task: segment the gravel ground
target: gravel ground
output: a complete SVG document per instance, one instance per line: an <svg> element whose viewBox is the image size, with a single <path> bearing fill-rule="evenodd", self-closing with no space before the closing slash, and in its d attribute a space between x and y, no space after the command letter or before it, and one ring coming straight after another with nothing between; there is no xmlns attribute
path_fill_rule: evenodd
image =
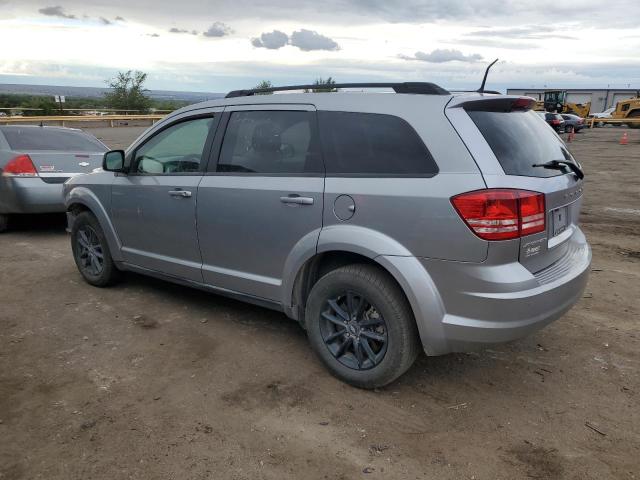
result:
<svg viewBox="0 0 640 480"><path fill-rule="evenodd" d="M583 300L560 320L527 339L475 353L420 359L402 379L379 391L359 391L332 378L309 350L303 330L279 313L132 274L114 288L96 289L84 283L75 269L61 216L23 218L11 232L0 236L0 479L351 479L355 478L464 479L631 479L640 477L640 328L640 131L629 130L630 146L618 145L622 129L608 128L580 133L570 146L587 171L586 196L582 222L594 252L591 278ZM118 128L93 131L112 147L124 147L144 129Z"/></svg>

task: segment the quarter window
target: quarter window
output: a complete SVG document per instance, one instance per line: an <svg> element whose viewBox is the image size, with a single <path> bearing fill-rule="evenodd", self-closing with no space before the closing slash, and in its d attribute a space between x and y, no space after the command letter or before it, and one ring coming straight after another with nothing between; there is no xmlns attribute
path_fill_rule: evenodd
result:
<svg viewBox="0 0 640 480"><path fill-rule="evenodd" d="M231 113L222 145L217 170L219 172L227 172L262 174L290 174L319 173L323 172L321 160L318 153L315 122L315 113L304 111L241 111Z"/></svg>
<svg viewBox="0 0 640 480"><path fill-rule="evenodd" d="M438 168L429 152L416 132L406 121L394 115L360 113L319 111L319 116L324 158L328 174L339 175L406 176L433 176L438 172Z"/></svg>
<svg viewBox="0 0 640 480"><path fill-rule="evenodd" d="M184 121L171 126L162 131L153 137L136 150L134 161L134 172L142 174L165 175L180 173L191 173L199 171L206 140L213 122L213 117L208 117Z"/></svg>

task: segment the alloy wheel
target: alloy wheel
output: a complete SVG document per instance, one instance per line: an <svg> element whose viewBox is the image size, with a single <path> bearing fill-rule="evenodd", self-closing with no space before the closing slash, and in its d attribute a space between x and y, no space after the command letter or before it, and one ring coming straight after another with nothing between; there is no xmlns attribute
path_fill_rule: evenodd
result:
<svg viewBox="0 0 640 480"><path fill-rule="evenodd" d="M388 331L386 323L379 310L361 294L351 290L347 290L336 297L328 299L321 314L320 332L324 342L329 351L340 363L349 368L357 370L367 370L373 368L381 362L387 350L388 342Z"/></svg>
<svg viewBox="0 0 640 480"><path fill-rule="evenodd" d="M87 225L81 227L77 232L77 247L79 262L82 269L87 273L93 276L99 276L102 272L104 268L104 254L100 240L94 229Z"/></svg>

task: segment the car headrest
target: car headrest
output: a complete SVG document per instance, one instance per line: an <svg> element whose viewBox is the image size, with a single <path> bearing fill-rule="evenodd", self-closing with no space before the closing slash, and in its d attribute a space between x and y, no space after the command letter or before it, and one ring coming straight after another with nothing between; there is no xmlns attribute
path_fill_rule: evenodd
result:
<svg viewBox="0 0 640 480"><path fill-rule="evenodd" d="M272 123L265 122L257 125L254 129L252 139L252 147L256 152L263 153L270 153L279 151L281 147L281 138L279 129Z"/></svg>

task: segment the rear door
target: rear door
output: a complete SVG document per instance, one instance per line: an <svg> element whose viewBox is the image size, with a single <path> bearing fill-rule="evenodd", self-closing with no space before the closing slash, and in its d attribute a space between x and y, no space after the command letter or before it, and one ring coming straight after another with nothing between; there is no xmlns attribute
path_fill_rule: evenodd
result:
<svg viewBox="0 0 640 480"><path fill-rule="evenodd" d="M534 166L554 160L576 162L560 137L547 126L544 121L533 111L520 109L510 110L501 103L486 100L474 103L472 107L451 108L447 113L456 128L470 148L482 172L487 188L513 188L545 193L546 223L546 232L522 237L520 241L519 261L532 272L540 271L558 260L567 253L572 235L577 231L584 183L569 169L550 169L538 166ZM510 101L502 97L498 102Z"/></svg>
<svg viewBox="0 0 640 480"><path fill-rule="evenodd" d="M295 248L315 248L322 223L324 170L318 150L317 122L315 108L310 105L255 105L249 106L226 107L225 114L209 168L198 189L197 222L203 263L202 271L204 282L217 287L280 302L283 272L287 258Z"/></svg>

